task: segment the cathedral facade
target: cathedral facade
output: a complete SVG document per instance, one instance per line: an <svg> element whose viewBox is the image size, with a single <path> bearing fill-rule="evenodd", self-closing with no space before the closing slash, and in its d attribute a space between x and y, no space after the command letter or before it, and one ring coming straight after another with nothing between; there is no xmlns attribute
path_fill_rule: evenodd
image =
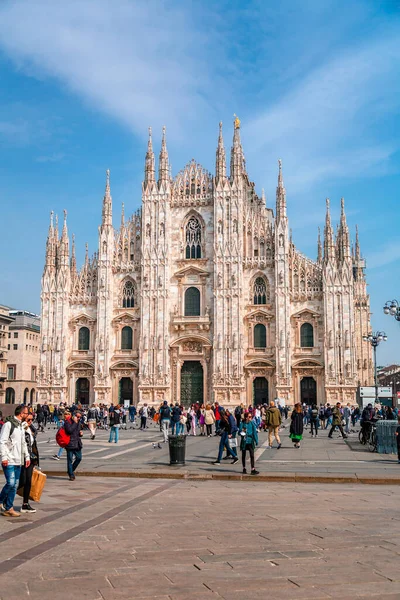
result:
<svg viewBox="0 0 400 600"><path fill-rule="evenodd" d="M289 229L281 162L279 166L275 212L256 191L248 177L240 136L240 120L235 120L228 176L221 123L216 153L215 176L192 160L175 178L171 178L165 131L162 138L157 174L150 130L146 156L141 208L126 220L123 213L119 229L113 227L109 172L106 179L98 251L77 271L74 238L71 253L65 213L61 235L51 215L42 285L42 335L39 374L39 402L119 402L159 404L161 400L178 401L186 405L217 401L226 406L267 402L277 397L291 404L295 402L355 402L357 385L370 385L373 379L370 345L362 341L363 334L370 331L370 311L365 276L365 264L360 252L358 234L352 248L342 199L340 222L334 235L327 199L323 242L318 235L317 260L310 260L295 248Z"/></svg>

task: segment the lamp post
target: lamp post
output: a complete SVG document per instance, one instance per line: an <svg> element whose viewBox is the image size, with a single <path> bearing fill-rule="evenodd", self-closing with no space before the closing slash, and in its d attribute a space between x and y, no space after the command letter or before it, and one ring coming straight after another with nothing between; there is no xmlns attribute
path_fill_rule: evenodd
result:
<svg viewBox="0 0 400 600"><path fill-rule="evenodd" d="M373 333L373 332L363 335L363 341L370 343L373 349L374 357L374 373L375 395L375 403L379 402L378 401L378 390L377 369L376 350L378 345L383 341L387 342L387 336L384 332L378 331Z"/></svg>
<svg viewBox="0 0 400 600"><path fill-rule="evenodd" d="M400 321L400 305L398 301L396 300L390 300L392 301L387 301L383 308L383 310L384 314L393 316L397 321Z"/></svg>

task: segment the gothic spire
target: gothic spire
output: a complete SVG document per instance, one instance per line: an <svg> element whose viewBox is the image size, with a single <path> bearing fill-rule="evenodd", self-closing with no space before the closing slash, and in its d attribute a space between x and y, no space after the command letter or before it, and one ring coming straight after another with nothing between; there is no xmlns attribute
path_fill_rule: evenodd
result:
<svg viewBox="0 0 400 600"><path fill-rule="evenodd" d="M72 244L71 253L70 266L71 276L75 276L77 272L76 258L75 245L75 236L76 235L72 234Z"/></svg>
<svg viewBox="0 0 400 600"><path fill-rule="evenodd" d="M328 197L326 200L326 214L324 232L324 258L325 262L332 259L333 260L335 256L335 248L333 228L332 227L330 213L330 201Z"/></svg>
<svg viewBox="0 0 400 600"><path fill-rule="evenodd" d="M279 170L278 173L278 184L276 190L276 216L277 220L286 217L286 192L283 181L282 168L282 162L280 158L278 161Z"/></svg>
<svg viewBox="0 0 400 600"><path fill-rule="evenodd" d="M85 246L85 268L87 269L89 265L89 259L88 248L88 244L86 241Z"/></svg>
<svg viewBox="0 0 400 600"><path fill-rule="evenodd" d="M144 184L145 188L150 184L155 183L155 158L152 143L152 130L149 126L149 136L147 150L145 160L145 173Z"/></svg>
<svg viewBox="0 0 400 600"><path fill-rule="evenodd" d="M322 249L321 236L320 227L318 227L318 247L317 258L317 262L320 263L322 262Z"/></svg>
<svg viewBox="0 0 400 600"><path fill-rule="evenodd" d="M47 239L46 244L46 252L45 263L46 267L55 267L55 234L53 221L54 213L55 212L51 211L50 216L50 221Z"/></svg>
<svg viewBox="0 0 400 600"><path fill-rule="evenodd" d="M58 217L57 213L55 216L55 220L54 237L55 241L58 242L59 238L58 218Z"/></svg>
<svg viewBox="0 0 400 600"><path fill-rule="evenodd" d="M344 202L344 198L341 198L341 214L339 230L338 237L339 251L339 255L342 260L348 259L351 255L350 250L350 237L346 219Z"/></svg>
<svg viewBox="0 0 400 600"><path fill-rule="evenodd" d="M261 198L264 206L266 206L266 197L264 188L262 188L262 194Z"/></svg>
<svg viewBox="0 0 400 600"><path fill-rule="evenodd" d="M231 149L230 172L230 177L231 181L237 179L246 172L244 155L241 142L240 133L240 122L239 118L235 114L234 127L233 144Z"/></svg>
<svg viewBox="0 0 400 600"><path fill-rule="evenodd" d="M112 199L110 191L110 172L107 168L106 175L106 181L105 192L103 200L102 221L102 226L112 226Z"/></svg>
<svg viewBox="0 0 400 600"><path fill-rule="evenodd" d="M359 242L359 238L358 225L356 225L356 230L355 249L355 260L358 261L361 259L360 247Z"/></svg>
<svg viewBox="0 0 400 600"><path fill-rule="evenodd" d="M67 226L67 212L64 208L63 214L64 212L64 218L62 231L60 243L60 262L61 266L68 266L69 258L69 240Z"/></svg>
<svg viewBox="0 0 400 600"><path fill-rule="evenodd" d="M216 152L216 178L217 182L219 181L223 182L226 178L226 155L224 145L222 130L222 121L219 124L219 131L218 144Z"/></svg>
<svg viewBox="0 0 400 600"><path fill-rule="evenodd" d="M169 160L167 148L166 143L166 128L164 125L163 129L162 138L161 149L159 157L159 171L158 184L169 181L170 176L169 171Z"/></svg>

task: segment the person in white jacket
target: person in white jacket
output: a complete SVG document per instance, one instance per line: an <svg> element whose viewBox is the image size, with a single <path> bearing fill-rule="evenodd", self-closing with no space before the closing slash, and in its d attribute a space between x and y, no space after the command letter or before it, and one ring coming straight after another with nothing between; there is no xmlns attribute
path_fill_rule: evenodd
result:
<svg viewBox="0 0 400 600"><path fill-rule="evenodd" d="M29 468L30 462L30 458L25 437L25 432L22 426L28 415L28 411L27 407L23 405L18 405L15 410L14 417L9 418L2 427L0 437L0 455L3 471L7 482L0 493L1 515L8 517L20 517L21 513L14 510L13 505L19 482L22 464Z"/></svg>

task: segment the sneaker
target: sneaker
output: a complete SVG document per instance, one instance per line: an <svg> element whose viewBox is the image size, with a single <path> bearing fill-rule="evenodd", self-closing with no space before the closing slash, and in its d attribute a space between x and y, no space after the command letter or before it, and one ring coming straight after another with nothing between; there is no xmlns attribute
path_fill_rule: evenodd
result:
<svg viewBox="0 0 400 600"><path fill-rule="evenodd" d="M251 472L251 475L258 475L259 473L260 472L255 469L254 468Z"/></svg>
<svg viewBox="0 0 400 600"><path fill-rule="evenodd" d="M23 504L21 508L21 513L36 513L36 509L32 508L29 504L28 502L27 504Z"/></svg>
<svg viewBox="0 0 400 600"><path fill-rule="evenodd" d="M245 468L243 468L243 472L242 470L243 474L247 474L247 469Z"/></svg>
<svg viewBox="0 0 400 600"><path fill-rule="evenodd" d="M211 464L217 465L221 465L221 462L220 461L216 461Z"/></svg>
<svg viewBox="0 0 400 600"><path fill-rule="evenodd" d="M239 459L236 457L235 457L232 462L231 464L234 465L238 462L239 462Z"/></svg>
<svg viewBox="0 0 400 600"><path fill-rule="evenodd" d="M224 460L229 460L227 459L232 458L228 455L225 456L221 459Z"/></svg>
<svg viewBox="0 0 400 600"><path fill-rule="evenodd" d="M52 456L52 459L55 460L60 460L60 457L56 454Z"/></svg>
<svg viewBox="0 0 400 600"><path fill-rule="evenodd" d="M280 449L282 445L280 442L277 447L277 449Z"/></svg>
<svg viewBox="0 0 400 600"><path fill-rule="evenodd" d="M18 512L11 508L11 509L3 511L2 514L3 516L8 517L20 517L21 515L22 514Z"/></svg>

